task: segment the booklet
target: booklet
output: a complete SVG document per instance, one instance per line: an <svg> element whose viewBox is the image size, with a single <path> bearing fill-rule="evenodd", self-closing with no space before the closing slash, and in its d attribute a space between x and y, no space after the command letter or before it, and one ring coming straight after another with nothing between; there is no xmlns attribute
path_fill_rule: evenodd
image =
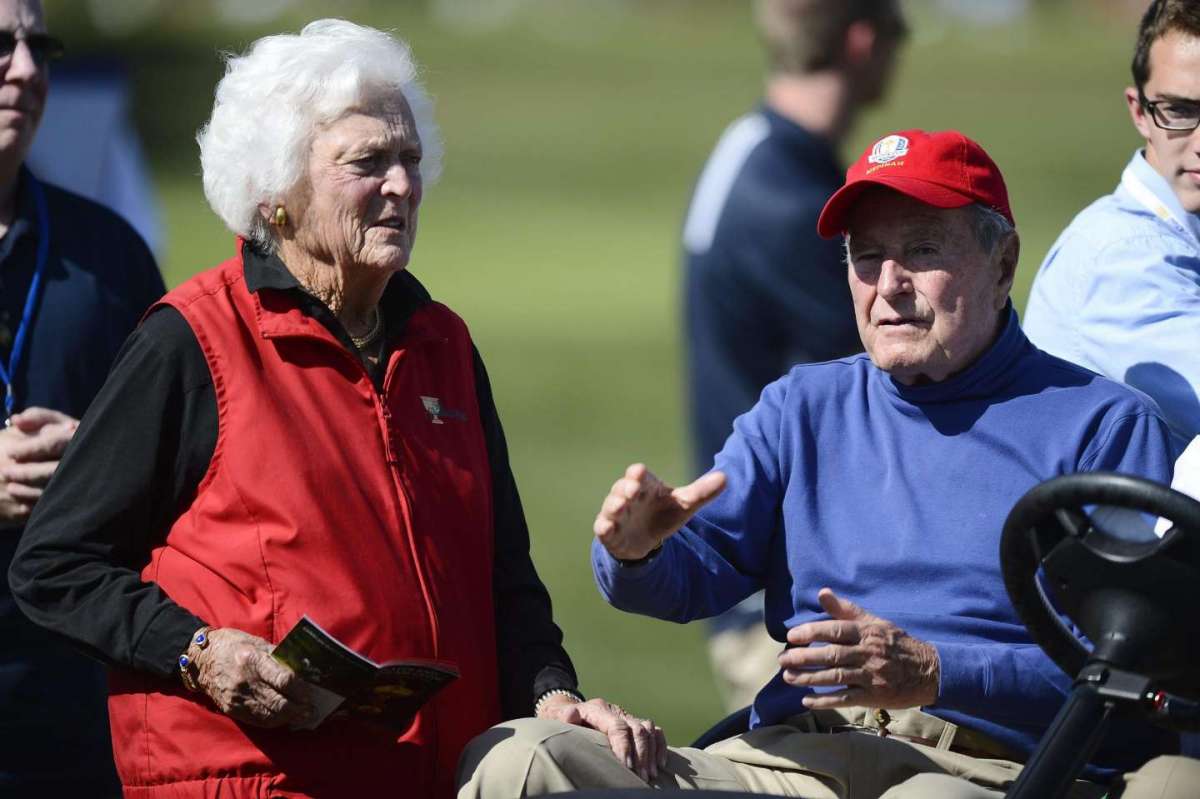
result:
<svg viewBox="0 0 1200 799"><path fill-rule="evenodd" d="M303 729L314 729L333 713L379 724L399 733L407 728L418 710L441 689L460 675L454 664L429 660L407 660L379 664L350 649L305 615L272 651L273 657L291 668L300 677L313 686L317 711L313 722Z"/></svg>

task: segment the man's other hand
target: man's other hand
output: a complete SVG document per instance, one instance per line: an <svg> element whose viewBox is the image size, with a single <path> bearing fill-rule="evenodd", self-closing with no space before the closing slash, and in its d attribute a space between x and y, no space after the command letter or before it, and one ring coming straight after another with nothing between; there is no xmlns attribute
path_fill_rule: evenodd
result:
<svg viewBox="0 0 1200 799"><path fill-rule="evenodd" d="M63 452L78 426L78 420L66 414L50 409L34 407L13 416L9 427L0 430L0 526L19 526L27 521L33 506L41 497L43 489L56 469Z"/></svg>
<svg viewBox="0 0 1200 799"><path fill-rule="evenodd" d="M628 466L623 477L614 483L595 520L593 529L597 538L613 557L624 560L642 559L686 523L696 512L720 493L725 487L725 474L711 471L685 487L673 488L662 482L641 463Z"/></svg>
<svg viewBox="0 0 1200 799"><path fill-rule="evenodd" d="M918 707L935 703L940 681L940 662L935 646L910 636L891 622L872 614L850 601L839 597L830 588L822 588L817 597L831 619L798 625L787 632L787 642L793 646L779 656L785 682L797 686L841 686L841 690L806 696L802 702L812 709L852 706L895 709Z"/></svg>

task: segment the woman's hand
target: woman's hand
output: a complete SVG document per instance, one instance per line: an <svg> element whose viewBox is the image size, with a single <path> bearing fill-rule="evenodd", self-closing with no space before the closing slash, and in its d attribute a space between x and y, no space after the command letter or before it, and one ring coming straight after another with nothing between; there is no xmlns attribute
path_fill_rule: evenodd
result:
<svg viewBox="0 0 1200 799"><path fill-rule="evenodd" d="M289 668L270 656L271 645L263 639L232 627L208 630L208 645L197 653L193 661L197 668L197 683L223 713L240 722L264 728L301 727L311 719L314 711L306 683Z"/></svg>
<svg viewBox="0 0 1200 799"><path fill-rule="evenodd" d="M666 765L668 748L664 731L651 720L635 717L616 705L599 698L581 702L566 695L555 695L547 699L539 709L538 717L599 730L606 735L615 757L647 784L657 778L658 770Z"/></svg>

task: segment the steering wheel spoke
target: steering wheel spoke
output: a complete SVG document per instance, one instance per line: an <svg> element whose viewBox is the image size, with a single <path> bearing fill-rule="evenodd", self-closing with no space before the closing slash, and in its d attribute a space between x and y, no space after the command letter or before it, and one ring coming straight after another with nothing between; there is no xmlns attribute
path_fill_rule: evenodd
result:
<svg viewBox="0 0 1200 799"><path fill-rule="evenodd" d="M1081 540L1093 527L1091 518L1079 508L1064 508L1054 510L1054 516L1059 526L1068 536ZM1043 552L1043 556L1047 553Z"/></svg>

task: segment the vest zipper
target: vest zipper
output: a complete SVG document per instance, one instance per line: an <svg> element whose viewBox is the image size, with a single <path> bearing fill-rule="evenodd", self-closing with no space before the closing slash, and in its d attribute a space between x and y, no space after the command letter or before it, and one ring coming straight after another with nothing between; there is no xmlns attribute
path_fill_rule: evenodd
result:
<svg viewBox="0 0 1200 799"><path fill-rule="evenodd" d="M393 366L399 359L389 358L383 382L383 392L376 390L368 374L367 379L371 384L372 396L382 428L385 456L402 515L406 515L409 551L424 599L434 658L441 657L440 629L425 570L417 552L413 519L413 504L404 489L399 474L400 463L399 448L394 439L395 434L392 425L392 415L387 404L388 387L391 383L394 372ZM366 370L359 362L364 374Z"/></svg>
<svg viewBox="0 0 1200 799"><path fill-rule="evenodd" d="M374 383L367 374L378 416L383 426L385 453L387 464L397 495L402 513L407 514L408 540L409 549L424 599L434 658L441 658L440 629L424 568L417 554L413 517L413 506L404 489L399 476L400 456L393 437L392 416L387 404L387 396L399 358L395 350L389 356L384 376L382 392L375 390ZM441 731L439 714L430 709L424 709L424 718L429 730L428 744L433 762L440 760ZM360 361L360 367L366 372Z"/></svg>
<svg viewBox="0 0 1200 799"><path fill-rule="evenodd" d="M339 341L336 348L352 361L369 384L383 443L386 463L392 482L402 517L407 524L407 543L414 570L418 579L426 610L426 615L434 659L441 658L440 629L429 588L429 583L417 552L413 524L413 504L404 489L399 477L400 459L398 449L393 440L392 416L386 401L387 390L392 380L396 359L390 357L385 374L382 392L377 390L361 359L348 351Z"/></svg>

